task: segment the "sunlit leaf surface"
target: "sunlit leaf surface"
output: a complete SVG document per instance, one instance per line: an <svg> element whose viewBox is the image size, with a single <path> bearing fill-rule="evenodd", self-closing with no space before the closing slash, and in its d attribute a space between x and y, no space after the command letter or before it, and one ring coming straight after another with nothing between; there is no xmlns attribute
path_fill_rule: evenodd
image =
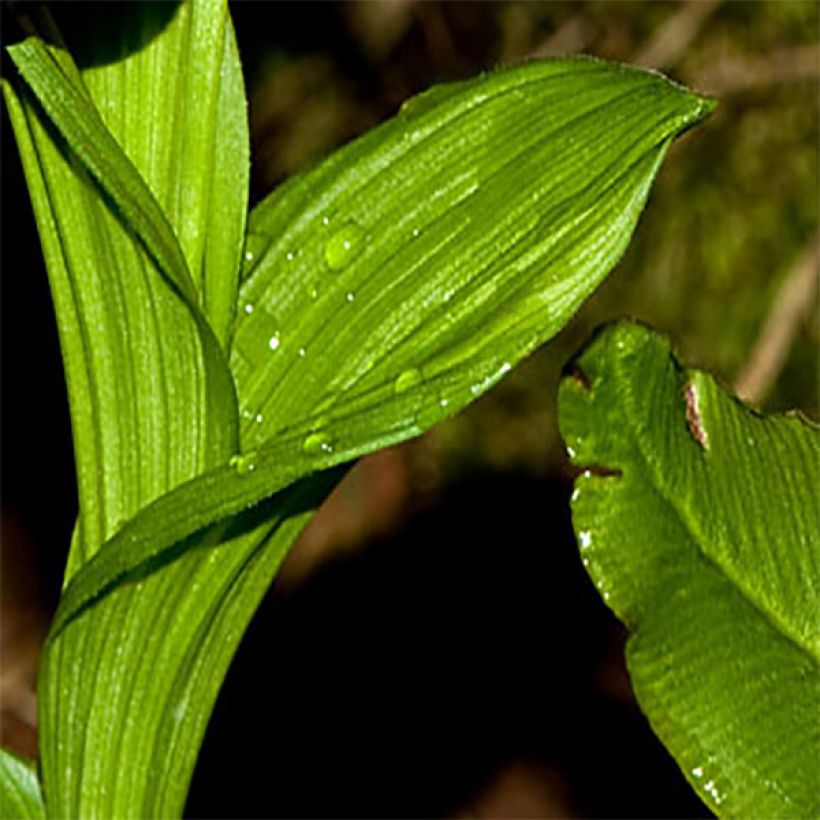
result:
<svg viewBox="0 0 820 820"><path fill-rule="evenodd" d="M103 61L84 51L79 74L66 51L31 40L12 51L23 76L5 89L40 227L66 360L79 472L81 513L64 595L43 661L39 694L42 767L49 813L60 816L179 816L202 734L228 663L253 612L298 531L341 474L330 468L423 431L486 391L532 349L555 334L617 261L635 226L655 173L673 137L705 116L712 104L657 76L589 59L540 62L432 91L408 103L397 117L276 192L253 212L246 244L244 282L237 293L247 179L247 149L241 76L225 4L207 2L154 8L162 23L145 19L146 37L123 38L124 61Z"/></svg>

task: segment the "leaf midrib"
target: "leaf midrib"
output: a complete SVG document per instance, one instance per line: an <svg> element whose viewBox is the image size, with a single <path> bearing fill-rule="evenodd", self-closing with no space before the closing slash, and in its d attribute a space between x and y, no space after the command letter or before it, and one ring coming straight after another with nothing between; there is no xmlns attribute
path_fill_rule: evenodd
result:
<svg viewBox="0 0 820 820"><path fill-rule="evenodd" d="M802 636L795 634L793 630L765 605L765 599L760 599L742 583L740 578L716 556L712 555L704 546L710 540L701 534L695 516L691 516L686 506L676 500L676 495L668 489L663 479L663 474L646 452L645 446L633 424L634 413L629 412L621 413L643 463L652 479L652 483L661 498L677 516L696 545L700 554L721 573L752 607L756 611L781 635L791 642L802 653L807 655L816 668L820 669L820 659L812 650L811 646L803 643ZM628 374L622 372L622 363L619 357L616 361L616 372L619 380L629 384ZM630 389L627 393L630 412L633 394ZM688 371L682 371L685 377L689 377Z"/></svg>

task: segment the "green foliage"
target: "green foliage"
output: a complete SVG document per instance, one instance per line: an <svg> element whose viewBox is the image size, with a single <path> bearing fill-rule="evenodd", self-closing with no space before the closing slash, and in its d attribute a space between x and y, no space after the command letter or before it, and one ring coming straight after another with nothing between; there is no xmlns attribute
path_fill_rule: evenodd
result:
<svg viewBox="0 0 820 820"><path fill-rule="evenodd" d="M34 766L0 747L0 816L4 818L20 818L20 820L37 820L46 816L38 779Z"/></svg>
<svg viewBox="0 0 820 820"><path fill-rule="evenodd" d="M21 76L4 84L46 258L66 365L80 492L80 514L66 572L66 588L45 651L39 686L40 749L47 812L56 816L172 816L180 813L202 734L228 663L261 596L302 526L339 477L338 464L423 431L484 393L521 359L562 327L622 254L671 139L709 113L711 103L653 74L588 59L537 62L429 92L407 104L397 117L274 193L253 212L244 237L248 155L241 73L229 16L222 1L184 3L167 21L167 9L148 4L139 29L106 46L117 59L82 52L79 71L66 49L33 38L9 50Z"/></svg>
<svg viewBox="0 0 820 820"><path fill-rule="evenodd" d="M820 623L817 606L820 590L820 540L817 535L820 500L820 429L798 417L762 417L728 396L704 372L681 369L663 339L638 325L622 324L605 329L578 360L578 369L562 382L559 399L561 428L574 463L583 469L573 496L573 519L584 564L606 602L632 631L626 654L635 694L655 729L706 803L718 813L734 816L816 816L820 810L820 684Z"/></svg>

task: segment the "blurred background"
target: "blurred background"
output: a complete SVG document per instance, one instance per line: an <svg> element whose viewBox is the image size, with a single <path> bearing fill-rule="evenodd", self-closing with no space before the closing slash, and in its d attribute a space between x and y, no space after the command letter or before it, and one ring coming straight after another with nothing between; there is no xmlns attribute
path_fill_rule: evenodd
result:
<svg viewBox="0 0 820 820"><path fill-rule="evenodd" d="M721 102L711 119L673 144L626 257L563 334L526 360L493 392L424 437L361 460L326 503L291 555L246 636L220 696L186 807L189 816L708 817L633 702L622 655L624 631L598 598L578 560L568 513L571 479L554 418L556 386L562 367L598 324L616 317L635 316L670 334L683 361L708 369L759 407L820 416L820 309L817 292L820 191L820 5L813 0L648 2L428 2L386 0L354 3L245 2L232 5L250 103L253 201L396 111L403 100L433 84L530 58L580 52L652 67ZM56 602L76 505L70 430L56 331L36 231L5 110L2 141L2 547L0 602L0 742L29 755L36 753L34 683L40 644ZM19 39L18 2L3 5L3 44ZM56 14L94 22L95 4L59 3Z"/></svg>

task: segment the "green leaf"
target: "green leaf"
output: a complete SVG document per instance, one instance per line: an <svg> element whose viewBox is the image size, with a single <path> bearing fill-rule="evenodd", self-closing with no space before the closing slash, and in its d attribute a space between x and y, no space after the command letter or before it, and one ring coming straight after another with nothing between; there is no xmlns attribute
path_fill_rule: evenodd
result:
<svg viewBox="0 0 820 820"><path fill-rule="evenodd" d="M242 71L233 30L224 0L200 0L179 5L165 26L169 6L152 3L129 4L106 12L115 18L100 32L94 31L69 40L73 55L84 68L83 80L106 125L150 188L178 237L209 322L221 344L226 345L235 309L237 285L244 240L250 167L248 126Z"/></svg>
<svg viewBox="0 0 820 820"><path fill-rule="evenodd" d="M243 395L243 454L230 459L233 395L203 378L214 348L178 257L193 271L192 284L215 323L230 299L209 300L210 286L198 276L196 241L185 243L185 228L151 170L153 154L134 150L116 112L121 105L125 122L142 123L153 99L123 75L109 85L87 80L102 118L90 106L83 84L73 77L65 54L34 47L23 53L27 78L45 111L8 91L45 245L56 244L49 266L67 362L85 378L69 376L75 427L90 435L77 442L98 481L124 480L108 493L118 500L131 480L144 481L157 465L139 455L139 446L172 459L199 453L195 468L163 473L163 492L133 491L125 518L101 514L93 487L80 497L83 516L75 541L86 562L72 575L45 653L39 690L43 769L49 813L62 816L178 815L212 703L243 630L297 532L338 477L333 471L296 483L299 478L420 432L484 392L535 345L555 334L622 253L671 138L706 114L710 104L656 76L591 61L535 64L429 94L411 104L399 117L277 193L257 210L248 249L259 258L246 283L230 358ZM53 233L77 242L69 201L57 199L64 189L89 225L100 220L112 249L99 252L88 239L64 252ZM142 400L150 422L130 439L134 460L123 468L91 434L128 435ZM175 377L181 384L179 429L164 430L154 409ZM136 310L147 339L164 353L144 363L122 310ZM93 416L80 400L116 383L122 368L128 380L122 392ZM213 427L227 431L214 447L206 435L195 449L185 432ZM202 345L186 356L174 346L177 323ZM168 298L178 315L153 316L149 305ZM141 308L131 283L132 272L151 296ZM99 322L113 321L100 338L74 300ZM201 75L206 98L215 74Z"/></svg>
<svg viewBox="0 0 820 820"><path fill-rule="evenodd" d="M33 764L0 747L0 816L6 820L35 820L46 816L37 774Z"/></svg>
<svg viewBox="0 0 820 820"><path fill-rule="evenodd" d="M578 361L578 370L562 382L559 398L560 426L574 463L583 469L573 496L573 519L584 564L606 602L631 630L626 655L636 696L654 728L701 797L716 812L730 816L811 817L820 813L820 620L817 607L820 586L820 430L799 417L763 417L724 393L706 373L681 369L662 338L638 325L622 324L604 330Z"/></svg>
<svg viewBox="0 0 820 820"><path fill-rule="evenodd" d="M102 122L66 54L32 38L10 49L27 83L4 83L4 93L19 145L44 250L57 317L69 391L80 494L79 536L75 538L66 573L66 579L117 529L141 507L181 481L227 459L236 447L236 411L232 380L218 344L200 308L178 242L160 206ZM29 87L37 96L36 104L30 97Z"/></svg>
<svg viewBox="0 0 820 820"><path fill-rule="evenodd" d="M405 104L398 116L333 155L314 171L290 181L255 209L249 222L251 262L242 290L230 358L242 409L242 449L248 449L311 415L317 427L346 412L343 405L370 403L374 444L414 435L465 406L535 348L558 332L619 259L632 233L658 167L672 138L704 117L713 104L656 75L588 58L535 62L429 92ZM394 390L403 396L390 410L383 404Z"/></svg>
<svg viewBox="0 0 820 820"><path fill-rule="evenodd" d="M487 390L536 345L555 333L612 265L627 241L671 136L703 116L710 104L655 75L591 60L576 59L533 64L435 92L409 104L402 115L336 155L306 177L294 180L257 209L251 223L255 235L283 236L258 254L255 270L243 288L245 303L235 336L231 361L243 401L243 442L256 448L161 498L124 528L64 596L55 624L56 631L109 587L198 529L258 502L301 477L420 433ZM365 214L385 231L369 239L356 218L331 231L328 213ZM272 308L289 319L278 324ZM430 172L436 158L445 170ZM503 204L512 216L498 219ZM390 227L404 219L405 230Z"/></svg>
<svg viewBox="0 0 820 820"><path fill-rule="evenodd" d="M184 102L197 111L191 81L171 99L161 82L150 89L143 79L133 81L138 65L110 74L112 92L97 73L90 81L109 121L124 127L119 137L143 167L137 170L106 127L67 53L31 39L13 52L27 82L4 83L4 91L21 152L43 244L60 331L70 396L80 490L80 514L66 580L136 511L177 484L230 457L237 447L235 397L228 366L199 301L225 332L234 306L245 210L247 148L233 153L238 134L246 133L240 69L227 16L209 17L211 6L202 4L178 12L206 27L219 20L219 42L227 57L216 75L219 87L212 159L202 154L198 165L185 165L197 134L181 145L177 131L153 122L158 114L177 124L176 106ZM179 813L205 721L239 636L228 614L237 604L254 606L263 591L247 579L235 579L238 568L282 560L277 538L288 546L305 514L288 521L287 509L247 535L226 535L225 542L252 542L257 549L223 554L235 563L212 561L204 550L170 569L144 593L136 585L112 600L113 619L100 615L87 631L77 631L44 658L40 679L39 721L43 773L50 816L126 816L145 801L144 816ZM199 250L199 267L189 246L182 251L174 231L185 237L184 226L171 221L143 180L154 173L165 182L154 190L165 206L179 198L178 214L200 211L204 221L193 232L213 231ZM152 40L150 59L168 68L201 42L203 33L192 22L170 39ZM193 612L174 606L175 596L189 594L209 571L217 578ZM193 717L183 696L191 685L201 697ZM151 634L149 625L162 623L180 617L176 630ZM187 189L201 190L205 202L196 207ZM205 279L192 284L187 262ZM202 73L213 91L214 71ZM197 186L197 167L206 181ZM157 604L169 604L158 616Z"/></svg>

